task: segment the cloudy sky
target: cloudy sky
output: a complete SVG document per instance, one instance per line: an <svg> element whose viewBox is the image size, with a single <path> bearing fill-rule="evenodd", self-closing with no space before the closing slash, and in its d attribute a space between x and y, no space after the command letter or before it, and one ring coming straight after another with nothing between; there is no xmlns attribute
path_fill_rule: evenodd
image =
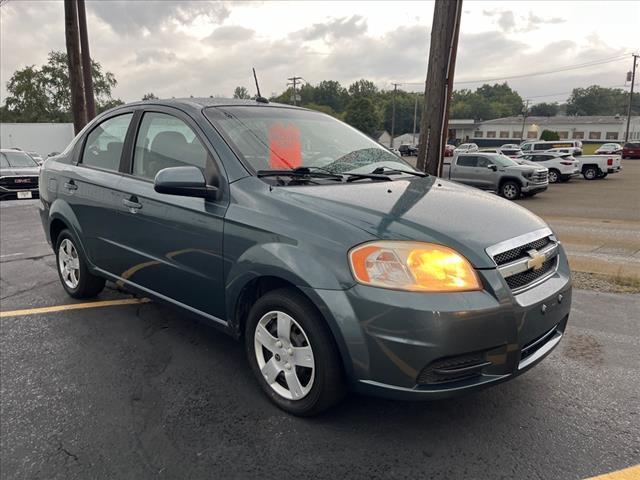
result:
<svg viewBox="0 0 640 480"><path fill-rule="evenodd" d="M236 85L245 85L253 94L252 65L258 70L263 95L284 91L287 76L297 75L314 84L325 79L336 79L345 85L360 78L372 79L382 88L390 88L391 82L400 82L406 90L421 91L424 85L434 2L394 2L372 1L350 2L257 2L87 1L88 25L92 57L115 74L119 83L113 95L127 101L139 100L146 91L164 97L231 95ZM466 0L464 4L456 74L456 88L475 88L487 80L506 81L524 97L536 101L564 101L573 87L595 84L625 87L625 74L631 67L631 52L640 52L640 2L590 1L518 1L491 2ZM44 63L50 49L65 50L63 7L62 1L7 0L0 9L1 98L4 103L6 81L17 68Z"/></svg>

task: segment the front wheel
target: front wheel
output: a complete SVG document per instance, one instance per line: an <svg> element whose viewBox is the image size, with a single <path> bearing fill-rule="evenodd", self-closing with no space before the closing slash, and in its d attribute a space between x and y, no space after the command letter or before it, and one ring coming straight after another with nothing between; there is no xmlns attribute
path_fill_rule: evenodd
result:
<svg viewBox="0 0 640 480"><path fill-rule="evenodd" d="M520 198L521 189L519 184L514 181L507 181L501 185L500 190L500 195L505 198L510 200L514 200Z"/></svg>
<svg viewBox="0 0 640 480"><path fill-rule="evenodd" d="M327 409L339 402L346 393L341 362L336 344L324 320L311 303L302 295L293 289L279 289L270 292L259 298L251 309L245 328L245 349L251 368L265 393L280 408L294 415L310 416Z"/></svg>
<svg viewBox="0 0 640 480"><path fill-rule="evenodd" d="M548 171L548 177L549 183L558 183L560 180L560 175L559 171L552 169Z"/></svg>
<svg viewBox="0 0 640 480"><path fill-rule="evenodd" d="M87 263L70 231L65 229L59 234L56 244L56 258L57 268L60 280L64 289L71 297L79 299L94 297L103 290L105 283L105 279L94 275L89 272Z"/></svg>

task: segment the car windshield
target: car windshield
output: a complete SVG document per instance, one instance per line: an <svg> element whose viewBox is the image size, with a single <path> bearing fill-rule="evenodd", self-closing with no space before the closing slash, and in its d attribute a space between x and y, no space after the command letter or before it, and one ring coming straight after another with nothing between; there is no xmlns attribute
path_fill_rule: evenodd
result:
<svg viewBox="0 0 640 480"><path fill-rule="evenodd" d="M360 173L368 173L377 168L384 168L413 171L414 169L395 154L360 132L328 115L311 111L281 107L248 106L207 107L205 114L254 170L312 168L331 174Z"/></svg>
<svg viewBox="0 0 640 480"><path fill-rule="evenodd" d="M490 157L493 162L498 165L507 167L510 166L517 166L519 162L516 162L510 158L504 155L494 155Z"/></svg>
<svg viewBox="0 0 640 480"><path fill-rule="evenodd" d="M38 165L30 156L25 153L16 151L14 152L2 152L1 154L3 158L7 162L8 166L16 168L25 167L37 167Z"/></svg>

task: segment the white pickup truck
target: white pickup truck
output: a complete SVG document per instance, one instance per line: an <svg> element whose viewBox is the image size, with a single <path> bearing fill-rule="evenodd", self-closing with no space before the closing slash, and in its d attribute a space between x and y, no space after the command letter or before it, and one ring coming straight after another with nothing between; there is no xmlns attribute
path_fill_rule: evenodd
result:
<svg viewBox="0 0 640 480"><path fill-rule="evenodd" d="M618 173L621 169L621 155L611 154L600 154L598 155L580 155L577 159L579 162L579 169L585 179L590 180L605 178L609 173ZM550 149L540 153L567 153L575 156L575 148L567 147L559 147Z"/></svg>

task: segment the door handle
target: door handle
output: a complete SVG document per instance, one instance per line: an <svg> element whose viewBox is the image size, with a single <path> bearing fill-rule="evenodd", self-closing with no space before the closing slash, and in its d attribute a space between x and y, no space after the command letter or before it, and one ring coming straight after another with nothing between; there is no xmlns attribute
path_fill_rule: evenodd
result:
<svg viewBox="0 0 640 480"><path fill-rule="evenodd" d="M142 208L142 204L137 201L137 198L133 197L130 199L123 199L122 202L124 206L128 208L131 213L135 213Z"/></svg>
<svg viewBox="0 0 640 480"><path fill-rule="evenodd" d="M78 189L78 187L73 180L71 180L65 183L64 184L65 189L69 190L70 191L74 191Z"/></svg>

